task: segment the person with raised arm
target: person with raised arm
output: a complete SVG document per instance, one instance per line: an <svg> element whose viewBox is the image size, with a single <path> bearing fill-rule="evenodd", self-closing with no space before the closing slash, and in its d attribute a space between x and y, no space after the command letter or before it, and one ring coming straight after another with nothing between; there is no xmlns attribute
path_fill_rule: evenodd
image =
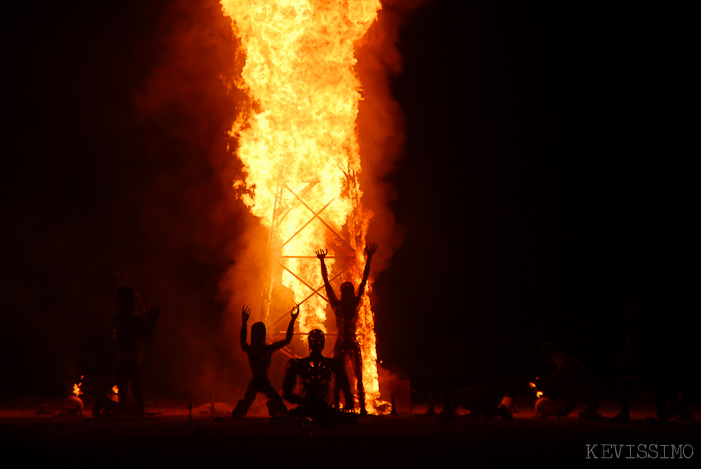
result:
<svg viewBox="0 0 701 469"><path fill-rule="evenodd" d="M325 264L325 258L329 251L325 249L316 250L316 254L321 264L321 271L328 299L336 318L337 332L337 339L334 349L334 358L338 360L341 366L345 366L346 356L351 358L356 379L358 396L361 414L367 414L365 402L365 397L362 373L362 359L360 347L356 337L356 326L358 311L366 286L369 275L371 260L378 247L377 243L370 242L366 247L365 251L367 259L361 282L356 293L353 284L349 282L343 282L340 287L341 297L339 301L329 281L327 268ZM336 386L334 390L334 404L338 405L340 398L340 389Z"/></svg>
<svg viewBox="0 0 701 469"><path fill-rule="evenodd" d="M256 322L251 327L251 343L247 344L247 322L250 317L251 311L250 306L244 305L242 311L242 326L240 334L240 342L242 350L247 354L253 376L243 399L239 401L232 413L232 418L244 417L253 403L258 393L262 393L269 399L267 405L271 417L280 417L285 415L286 408L280 396L270 383L268 376L268 370L273 352L282 348L290 343L294 332L294 324L299 314L299 304L291 310L291 319L288 326L285 339L266 345L266 330L264 322Z"/></svg>

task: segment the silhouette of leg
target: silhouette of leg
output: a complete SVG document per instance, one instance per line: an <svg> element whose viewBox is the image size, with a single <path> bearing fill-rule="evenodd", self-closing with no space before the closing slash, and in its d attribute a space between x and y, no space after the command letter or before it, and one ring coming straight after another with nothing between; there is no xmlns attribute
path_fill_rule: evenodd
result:
<svg viewBox="0 0 701 469"><path fill-rule="evenodd" d="M253 379L249 384L249 385L243 399L238 401L237 405L232 412L232 418L243 417L245 416L253 403L258 392L258 384L257 380Z"/></svg>
<svg viewBox="0 0 701 469"><path fill-rule="evenodd" d="M263 393L269 400L267 404L269 411L269 415L272 417L281 417L285 415L287 411L286 407L281 397L280 396L267 379L265 382L261 384L259 391Z"/></svg>
<svg viewBox="0 0 701 469"><path fill-rule="evenodd" d="M345 348L341 342L337 342L335 347L334 354L334 359L338 362L337 366L339 370L345 371L346 361L346 356L348 355L348 351ZM341 387L339 382L335 379L333 387L333 407L337 409L340 407L340 399ZM348 407L348 403L346 403L346 407Z"/></svg>
<svg viewBox="0 0 701 469"><path fill-rule="evenodd" d="M131 389L138 416L142 416L143 415L145 407L141 377L139 368L135 366L132 371L131 380Z"/></svg>
<svg viewBox="0 0 701 469"><path fill-rule="evenodd" d="M613 419L614 421L627 422L630 420L630 411L629 411L631 395L633 391L633 388L638 378L634 376L625 376L621 378L620 385L621 401L620 399L621 411Z"/></svg>
<svg viewBox="0 0 701 469"><path fill-rule="evenodd" d="M354 345L353 352L353 361L354 371L356 378L357 382L358 398L360 406L361 414L367 414L365 402L365 397L363 381L362 376L362 365L361 354L358 343Z"/></svg>
<svg viewBox="0 0 701 469"><path fill-rule="evenodd" d="M136 408L138 415L142 415L144 406L140 375L138 367L135 363L124 360L118 364L116 375L117 385L120 391L119 398L119 404L110 407L110 412L116 416L125 416L126 413L133 413Z"/></svg>

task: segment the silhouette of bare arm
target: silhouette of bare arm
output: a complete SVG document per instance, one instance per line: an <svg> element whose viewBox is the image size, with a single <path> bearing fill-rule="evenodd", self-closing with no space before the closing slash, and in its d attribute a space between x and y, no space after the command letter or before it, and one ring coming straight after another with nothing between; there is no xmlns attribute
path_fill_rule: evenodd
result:
<svg viewBox="0 0 701 469"><path fill-rule="evenodd" d="M321 265L322 277L324 282L325 288L329 301L333 306L339 302L333 289L329 281L327 268L325 264L325 258L329 250L324 249L316 250L316 256L320 259Z"/></svg>
<svg viewBox="0 0 701 469"><path fill-rule="evenodd" d="M240 334L240 340L241 348L247 353L250 347L247 343L247 322L250 317L251 310L249 305L244 305L242 309L242 326Z"/></svg>
<svg viewBox="0 0 701 469"><path fill-rule="evenodd" d="M378 247L377 243L372 242L367 245L365 250L367 255L367 259L366 264L364 270L363 277L358 289L357 297L360 298L364 293L369 276L370 270L371 261L374 254Z"/></svg>
<svg viewBox="0 0 701 469"><path fill-rule="evenodd" d="M293 338L294 330L294 324L299 314L299 305L296 305L291 312L291 319L288 326L285 339L279 341L272 344L273 348L276 350L285 346L289 344Z"/></svg>

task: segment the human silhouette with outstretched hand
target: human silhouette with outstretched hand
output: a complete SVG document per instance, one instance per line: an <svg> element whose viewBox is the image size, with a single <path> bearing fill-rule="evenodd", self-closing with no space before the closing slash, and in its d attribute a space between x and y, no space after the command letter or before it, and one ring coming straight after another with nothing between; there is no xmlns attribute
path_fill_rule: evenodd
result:
<svg viewBox="0 0 701 469"><path fill-rule="evenodd" d="M268 376L268 370L273 352L289 344L293 336L295 321L299 314L299 304L291 310L291 319L288 326L285 339L271 344L266 344L266 330L264 322L256 322L251 327L251 344L247 344L247 324L251 311L249 306L244 305L242 309L242 326L240 334L241 347L248 357L253 376L243 399L239 401L232 413L232 418L245 416L253 403L258 393L262 393L269 399L267 405L271 417L282 417L286 412L286 408L280 396L270 383Z"/></svg>
<svg viewBox="0 0 701 469"><path fill-rule="evenodd" d="M361 414L367 414L365 402L365 397L362 373L362 359L360 347L356 337L356 323L358 315L358 308L361 302L369 276L371 260L378 247L378 243L369 243L366 247L365 251L367 258L362 279L356 294L352 282L343 282L340 287L341 295L340 301L337 297L329 281L327 268L325 264L325 258L328 253L326 249L317 250L316 254L321 264L321 269L328 300L336 317L337 333L337 341L334 348L334 358L339 361L340 366L344 366L348 356L352 359L354 372L357 383L357 388ZM338 405L340 397L340 389L336 386L334 390L334 405Z"/></svg>

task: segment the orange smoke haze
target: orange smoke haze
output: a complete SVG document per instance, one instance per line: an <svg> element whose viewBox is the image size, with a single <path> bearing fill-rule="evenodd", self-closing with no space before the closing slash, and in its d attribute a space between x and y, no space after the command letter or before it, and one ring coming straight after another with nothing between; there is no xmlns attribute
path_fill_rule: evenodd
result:
<svg viewBox="0 0 701 469"><path fill-rule="evenodd" d="M671 101L636 92L640 89L668 89L644 72L661 57L650 56L649 22L627 22L628 12L590 2L474 2L381 0L383 8L353 49L355 79L359 83L354 135L345 146L356 151L361 208L373 215L355 245L375 240L381 246L373 259L370 295L379 356L387 369L410 377L417 400L426 390L459 386L540 366L539 345L544 340L573 344L575 355L593 358L604 370L623 345L628 329L626 297L633 296L675 319L668 327L685 323L687 278L678 263L689 256L675 223L689 219L683 192L666 190L665 162L639 155L667 155L678 129L655 111L655 104ZM252 116L256 105L243 82L246 54L218 0L150 0L142 2L16 2L7 22L5 125L1 283L3 396L68 395L81 374L84 396L104 395L114 384L115 345L112 330L115 290L125 281L162 312L143 362L144 390L147 398L186 398L235 402L252 376L238 342L241 305L250 304L259 320L271 257L267 221L252 214L239 196L248 164L236 155L243 141L229 134L233 123ZM295 299L290 286L272 291L273 315L286 316ZM307 302L298 327L335 329L334 318L315 315ZM312 278L320 273L312 249L345 250L327 238L303 248ZM274 354L270 380L279 384L287 355ZM344 221L330 221L330 205L320 216L338 231ZM341 259L328 259L333 277ZM326 354L331 355L335 336L329 333ZM306 352L297 335L293 352ZM361 249L356 264L364 263Z"/></svg>
<svg viewBox="0 0 701 469"><path fill-rule="evenodd" d="M231 154L241 145L236 135L227 136L231 123L250 115L253 103L242 85L241 76L246 59L242 45L234 34L230 21L214 1L196 5L183 1L173 5L162 24L164 49L136 103L146 124L165 126L172 132L172 137L195 154L208 155L214 179L218 180L225 193L233 190L232 181L243 181L246 165ZM355 70L360 86L355 142L357 152L362 206L372 218L367 229L367 240L379 242L380 248L373 260L371 280L390 266L392 254L401 244L401 234L387 205L394 195L392 187L384 181L401 155L403 142L403 118L398 103L391 97L390 80L402 71L402 59L397 47L401 13L412 6L412 2L383 2L377 17L355 48ZM219 233L201 232L200 237L212 236L212 245L227 245L223 254L231 265L220 278L210 280L219 284L220 300L228 304L228 312L222 320L223 327L212 329L200 327L168 331L180 338L185 350L193 351L189 359L205 364L200 373L186 373L184 387L191 391L236 396L246 384L249 372L238 345L241 305L254 304L253 320L262 319L256 316L266 284L271 255L265 221L249 214L241 201L232 195L227 200L213 201L192 193L193 201L207 207L211 223L222 228ZM305 331L315 326L335 330L334 322L304 318L304 305L299 323ZM293 302L302 300L278 288L273 299L289 310ZM271 378L282 371L285 357L277 357L271 367ZM326 247L322 241L307 246L305 254L313 256L313 249ZM177 191L165 177L161 182L163 192ZM320 276L318 260L312 259L310 274ZM361 272L364 259L361 255L358 259ZM168 328L165 316L161 328ZM327 354L331 353L332 341L327 347ZM207 139L214 131L218 137Z"/></svg>
<svg viewBox="0 0 701 469"><path fill-rule="evenodd" d="M251 101L238 86L246 59L218 0L175 0L112 7L51 4L39 15L28 5L12 26L20 43L12 51L16 71L9 76L13 91L10 105L20 127L7 150L14 162L12 184L7 186L4 245L14 247L2 264L6 291L2 309L9 312L4 337L8 350L21 346L22 361L12 361L9 373L31 375L9 392L22 394L44 382L56 394L70 393L77 376L85 373L84 392L102 394L112 386L114 292L124 281L162 310L153 341L145 355L143 369L146 396L211 398L231 402L239 398L251 375L238 343L241 305L260 303L268 261L268 231L236 196L232 183L244 177L244 164L231 153L239 142L227 134ZM401 239L387 204L393 197L392 188L384 182L402 152L402 116L389 91L390 78L401 71L401 58L396 48L400 16L406 2L384 2L380 14L356 49L355 72L361 85L355 144L361 159L362 206L373 215L366 238L381 245L373 261L373 280L386 270ZM287 356L279 355L271 366L271 379L279 381ZM281 290L279 303L287 305L293 301Z"/></svg>
<svg viewBox="0 0 701 469"><path fill-rule="evenodd" d="M387 208L389 189L381 183L400 153L402 142L402 121L398 106L389 93L389 77L401 71L401 59L396 49L398 15L372 0L343 4L297 3L261 4L224 0L222 4L225 15L230 16L239 47L236 59L243 64L240 75L230 80L250 98L241 109L232 129L232 148L243 165L244 173L234 181L241 200L269 231L264 245L261 237L247 237L254 247L241 253L238 265L230 272L231 310L235 315L243 302L254 305L254 319L264 320L274 334L286 320L285 313L296 303L303 303L298 324L303 334L314 328L334 331L324 294L313 291L323 285L314 250L328 247L330 272L359 285L366 260L363 252L369 225L374 226L369 238L380 243L383 253L375 264L375 273L385 268L398 241L392 215ZM371 411L380 398L373 314L367 294L359 311L357 335L363 354L363 375ZM243 300L241 290L249 293Z"/></svg>

